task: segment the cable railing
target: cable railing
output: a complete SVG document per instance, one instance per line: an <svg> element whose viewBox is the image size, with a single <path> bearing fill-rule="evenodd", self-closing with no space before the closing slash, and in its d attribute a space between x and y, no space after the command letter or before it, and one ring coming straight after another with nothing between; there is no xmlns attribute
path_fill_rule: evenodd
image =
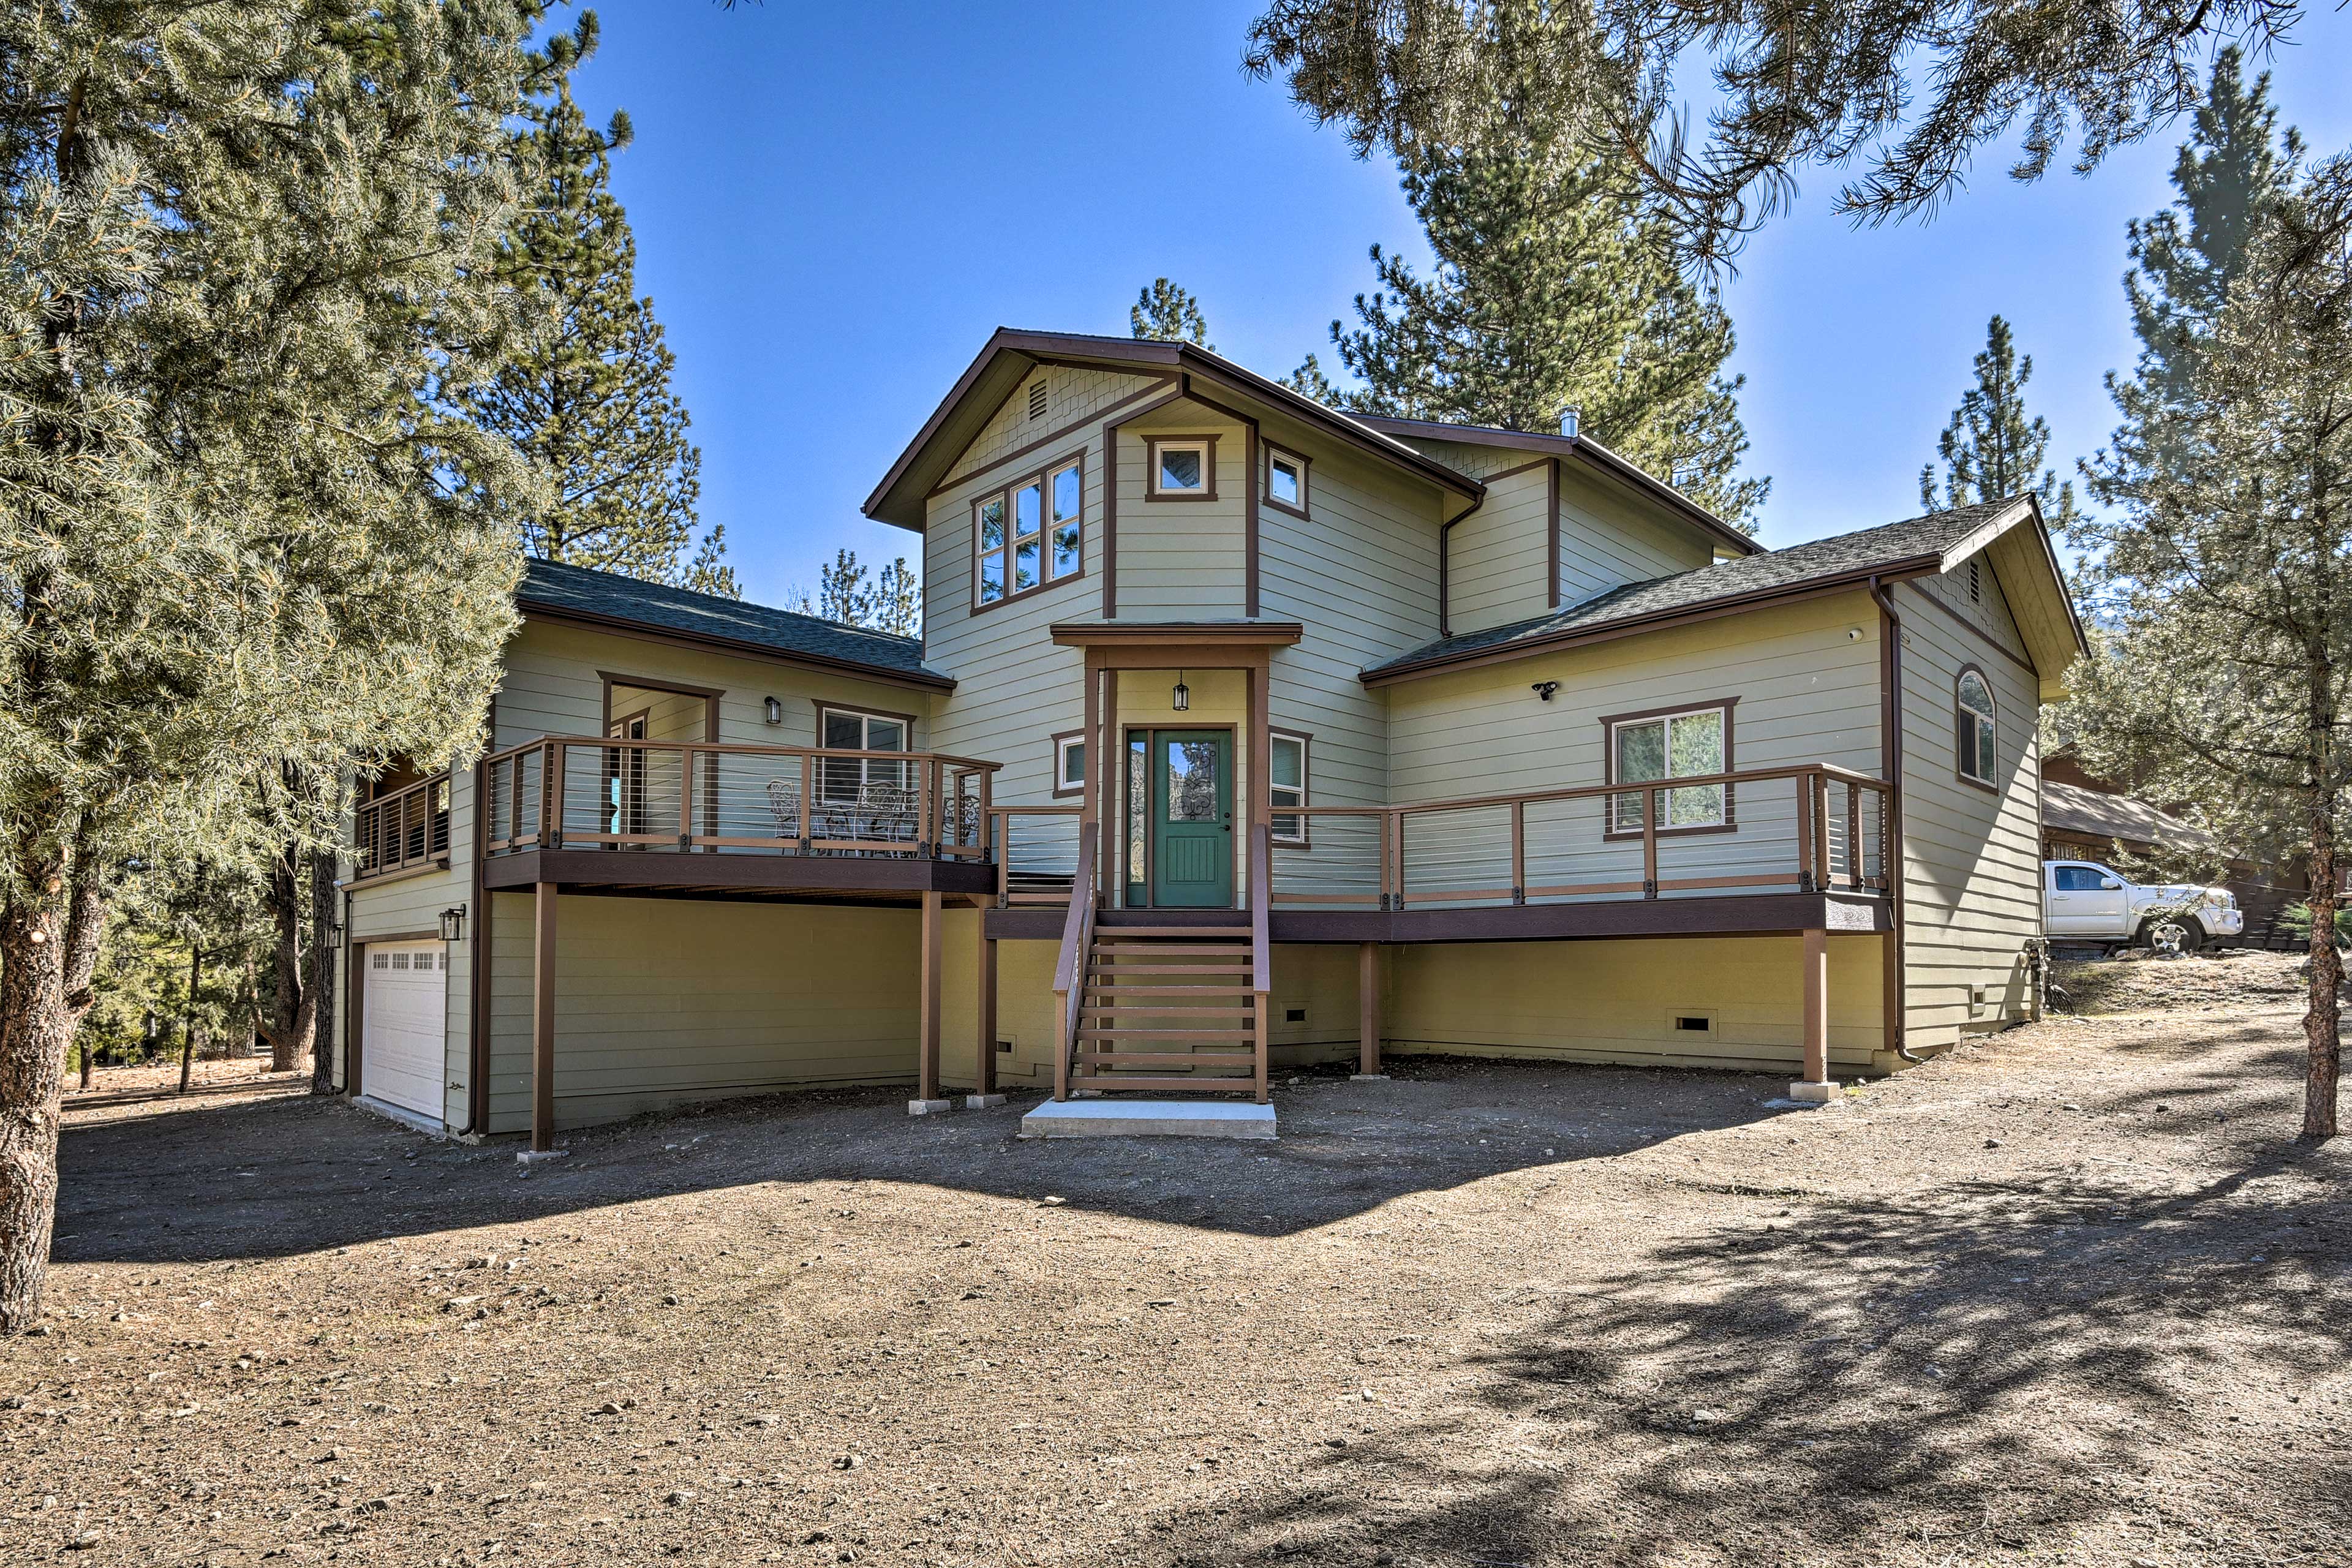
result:
<svg viewBox="0 0 2352 1568"><path fill-rule="evenodd" d="M988 859L993 774L1002 764L943 753L549 736L506 749L486 759L485 854L495 856L535 848Z"/></svg>
<svg viewBox="0 0 2352 1568"><path fill-rule="evenodd" d="M358 805L354 826L355 880L445 862L449 853L450 780L446 773Z"/></svg>

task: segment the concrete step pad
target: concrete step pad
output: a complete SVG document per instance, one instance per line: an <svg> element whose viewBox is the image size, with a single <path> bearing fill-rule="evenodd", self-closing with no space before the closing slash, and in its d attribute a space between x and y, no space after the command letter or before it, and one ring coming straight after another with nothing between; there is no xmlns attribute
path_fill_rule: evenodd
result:
<svg viewBox="0 0 2352 1568"><path fill-rule="evenodd" d="M1276 1110L1270 1105L1218 1101L1105 1098L1044 1102L1022 1117L1021 1138L1161 1135L1253 1139L1276 1138Z"/></svg>

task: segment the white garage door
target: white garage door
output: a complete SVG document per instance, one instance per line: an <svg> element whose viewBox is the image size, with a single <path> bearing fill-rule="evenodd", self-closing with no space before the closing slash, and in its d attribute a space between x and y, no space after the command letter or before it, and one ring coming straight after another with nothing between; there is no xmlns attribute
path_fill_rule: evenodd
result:
<svg viewBox="0 0 2352 1568"><path fill-rule="evenodd" d="M373 945L366 948L365 991L362 1017L362 1044L360 1074L362 1097L428 1118L436 1127L442 1122L445 1057L446 954L444 943L433 942Z"/></svg>

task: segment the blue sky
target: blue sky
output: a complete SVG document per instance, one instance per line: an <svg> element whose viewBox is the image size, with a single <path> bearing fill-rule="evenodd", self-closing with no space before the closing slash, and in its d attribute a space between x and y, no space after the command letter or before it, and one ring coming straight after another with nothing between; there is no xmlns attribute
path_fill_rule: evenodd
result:
<svg viewBox="0 0 2352 1568"><path fill-rule="evenodd" d="M1270 375L1328 346L1328 326L1370 282L1369 245L1421 248L1390 164L1352 158L1341 136L1309 127L1278 84L1245 80L1237 64L1250 4L720 7L696 0L600 0L604 44L575 85L592 118L625 107L637 132L614 175L639 241L638 281L666 325L703 456L704 521L722 522L748 596L773 601L845 543L873 562L912 552L912 536L864 520L857 505L996 325L1122 333L1138 288L1164 273L1201 296L1219 351ZM2125 221L2166 202L2177 132L2109 159L2095 174L2012 184L1999 153L1979 162L1971 187L1929 223L1859 232L1827 211L1835 175L1807 170L1800 206L1755 238L1729 288L1753 468L1775 478L1761 531L1776 546L1912 515L1918 474L1963 387L1990 313L2006 314L2036 367L2028 402L2049 421L2061 471L2102 442L2113 423L2101 376L2134 353L2121 292ZM2316 11L2267 63L2283 111L2323 153L2352 144L2352 96L2340 91L2352 16Z"/></svg>

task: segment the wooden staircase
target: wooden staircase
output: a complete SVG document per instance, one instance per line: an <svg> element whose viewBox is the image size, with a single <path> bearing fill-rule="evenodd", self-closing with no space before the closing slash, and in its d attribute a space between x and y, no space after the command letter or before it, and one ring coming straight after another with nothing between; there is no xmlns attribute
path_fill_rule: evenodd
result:
<svg viewBox="0 0 2352 1568"><path fill-rule="evenodd" d="M1235 912L1231 924L1098 924L1090 943L1078 1016L1071 1088L1101 1090L1166 1092L1240 1092L1264 1098L1265 1049L1254 955L1253 933L1246 912Z"/></svg>

